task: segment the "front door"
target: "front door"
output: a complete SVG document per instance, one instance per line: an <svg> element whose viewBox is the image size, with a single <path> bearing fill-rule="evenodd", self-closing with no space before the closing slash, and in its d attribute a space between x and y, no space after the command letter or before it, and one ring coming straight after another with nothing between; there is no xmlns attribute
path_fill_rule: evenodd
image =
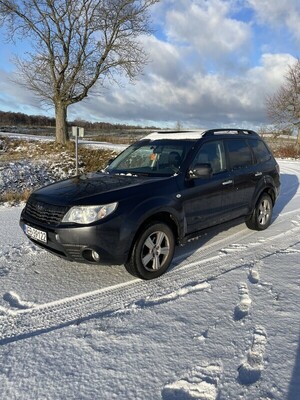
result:
<svg viewBox="0 0 300 400"><path fill-rule="evenodd" d="M191 171L200 165L209 165L212 169L212 176L203 178L196 178L190 177L186 179L185 185L185 189L182 194L182 198L186 221L186 233L189 234L214 225L219 223L223 213L223 195L233 183L231 176L227 169L223 140L203 143L189 169Z"/></svg>

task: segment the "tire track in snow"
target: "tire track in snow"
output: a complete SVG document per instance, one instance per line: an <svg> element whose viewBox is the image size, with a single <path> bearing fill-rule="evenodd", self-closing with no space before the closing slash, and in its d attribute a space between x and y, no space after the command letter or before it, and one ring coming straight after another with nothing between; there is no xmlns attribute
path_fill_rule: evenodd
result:
<svg viewBox="0 0 300 400"><path fill-rule="evenodd" d="M49 329L54 329L63 325L81 320L97 315L102 315L106 313L121 310L125 311L131 308L154 305L158 300L161 292L161 302L171 301L183 295L181 288L185 286L182 282L177 284L177 278L169 278L172 282L170 291L161 291L165 286L166 277L171 274L179 275L171 270L167 275L156 280L158 282L152 290L153 282L144 282L136 279L132 281L104 288L73 297L63 299L49 303L32 305L32 308L27 310L28 312L24 313L17 310L0 306L0 340L23 336L32 333ZM180 263L186 263L186 257L183 256L175 257L173 264L177 264L176 271L188 268L188 272L181 272L180 275L190 274L190 269L196 266L201 267L201 271L207 271L206 264L214 260L218 260L219 256L212 258L207 256L218 251L222 245L228 244L242 235L240 229L239 232L205 245L196 251L191 257L192 261L180 267ZM10 248L4 252L0 252L7 261L13 261L29 253L37 253L45 251L28 242L24 244ZM187 293L191 292L198 291L197 286L198 282L191 282L191 279L187 279ZM207 274L203 272L200 282L200 288ZM250 235L253 233L246 228L241 231L246 234ZM142 287L144 284L148 288L143 297ZM61 309L63 315L60 319L58 315L57 309ZM19 308L15 304L10 303L11 307ZM110 293L110 298L105 300L107 293ZM26 322L26 318L31 319L31 324ZM7 292L2 296L6 301ZM38 316L41 316L41 322L38 321ZM125 292L123 297L119 292ZM19 302L24 302L24 300L19 299ZM132 290L128 289L134 285ZM76 313L76 303L78 305ZM75 304L73 312L73 303ZM29 329L32 325L32 331ZM44 314L48 315L47 319ZM196 257L197 261L193 261ZM80 303L84 303L83 307ZM89 304L88 308L85 304Z"/></svg>
<svg viewBox="0 0 300 400"><path fill-rule="evenodd" d="M95 317L101 317L122 310L129 310L133 304L140 304L144 299L144 306L153 306L161 304L167 301L173 301L195 291L195 287L202 288L201 282L211 282L219 276L232 270L244 267L249 268L249 261L245 265L244 260L252 260L255 253L255 260L261 260L275 253L285 251L296 242L300 232L300 224L283 219L263 233L265 240L257 240L258 233L250 231L247 239L252 235L255 241L246 246L240 245L230 246L236 250L227 252L220 248L219 243L207 250L211 255L215 250L219 250L219 254L199 260L204 254L200 252L196 254L197 262L193 254L191 262L173 270L159 278L152 281L133 280L128 282L48 303L21 310L17 310L1 307L0 314L0 344L7 341L30 336L42 332L55 329L69 324L76 323ZM232 243L232 236L227 238L227 243ZM266 247L267 241L272 241L272 248L269 243ZM286 235L287 227L290 231L290 235ZM282 229L281 224L286 226Z"/></svg>

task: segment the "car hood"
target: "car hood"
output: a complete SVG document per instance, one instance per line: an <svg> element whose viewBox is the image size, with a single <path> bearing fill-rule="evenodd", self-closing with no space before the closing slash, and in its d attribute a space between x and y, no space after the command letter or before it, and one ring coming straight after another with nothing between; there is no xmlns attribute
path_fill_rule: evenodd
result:
<svg viewBox="0 0 300 400"><path fill-rule="evenodd" d="M76 176L66 180L60 181L44 187L34 192L33 196L38 200L53 204L62 205L71 205L80 204L84 205L93 204L96 200L97 203L102 202L118 201L121 196L127 197L133 194L137 194L146 190L145 186L157 186L157 181L166 180L170 180L170 177L149 177L118 175L114 175L102 173L89 173L84 175Z"/></svg>

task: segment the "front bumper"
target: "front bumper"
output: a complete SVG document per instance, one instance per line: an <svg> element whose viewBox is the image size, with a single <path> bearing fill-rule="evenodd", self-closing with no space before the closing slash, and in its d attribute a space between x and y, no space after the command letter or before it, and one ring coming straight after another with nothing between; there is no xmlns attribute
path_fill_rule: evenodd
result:
<svg viewBox="0 0 300 400"><path fill-rule="evenodd" d="M51 227L27 220L21 214L20 222L20 226L25 234L25 225L46 232L47 236L47 243L44 243L27 236L35 244L60 257L72 261L90 263L96 263L123 264L127 261L128 252L121 243L119 231L107 224L87 226L65 226Z"/></svg>

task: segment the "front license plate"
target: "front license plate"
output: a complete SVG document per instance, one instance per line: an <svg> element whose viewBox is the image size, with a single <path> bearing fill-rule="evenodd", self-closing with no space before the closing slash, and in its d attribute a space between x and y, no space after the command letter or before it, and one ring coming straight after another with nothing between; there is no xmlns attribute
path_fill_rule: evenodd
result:
<svg viewBox="0 0 300 400"><path fill-rule="evenodd" d="M37 229L27 225L25 225L24 228L24 230L28 237L30 237L30 238L43 243L47 243L47 233L43 231Z"/></svg>

